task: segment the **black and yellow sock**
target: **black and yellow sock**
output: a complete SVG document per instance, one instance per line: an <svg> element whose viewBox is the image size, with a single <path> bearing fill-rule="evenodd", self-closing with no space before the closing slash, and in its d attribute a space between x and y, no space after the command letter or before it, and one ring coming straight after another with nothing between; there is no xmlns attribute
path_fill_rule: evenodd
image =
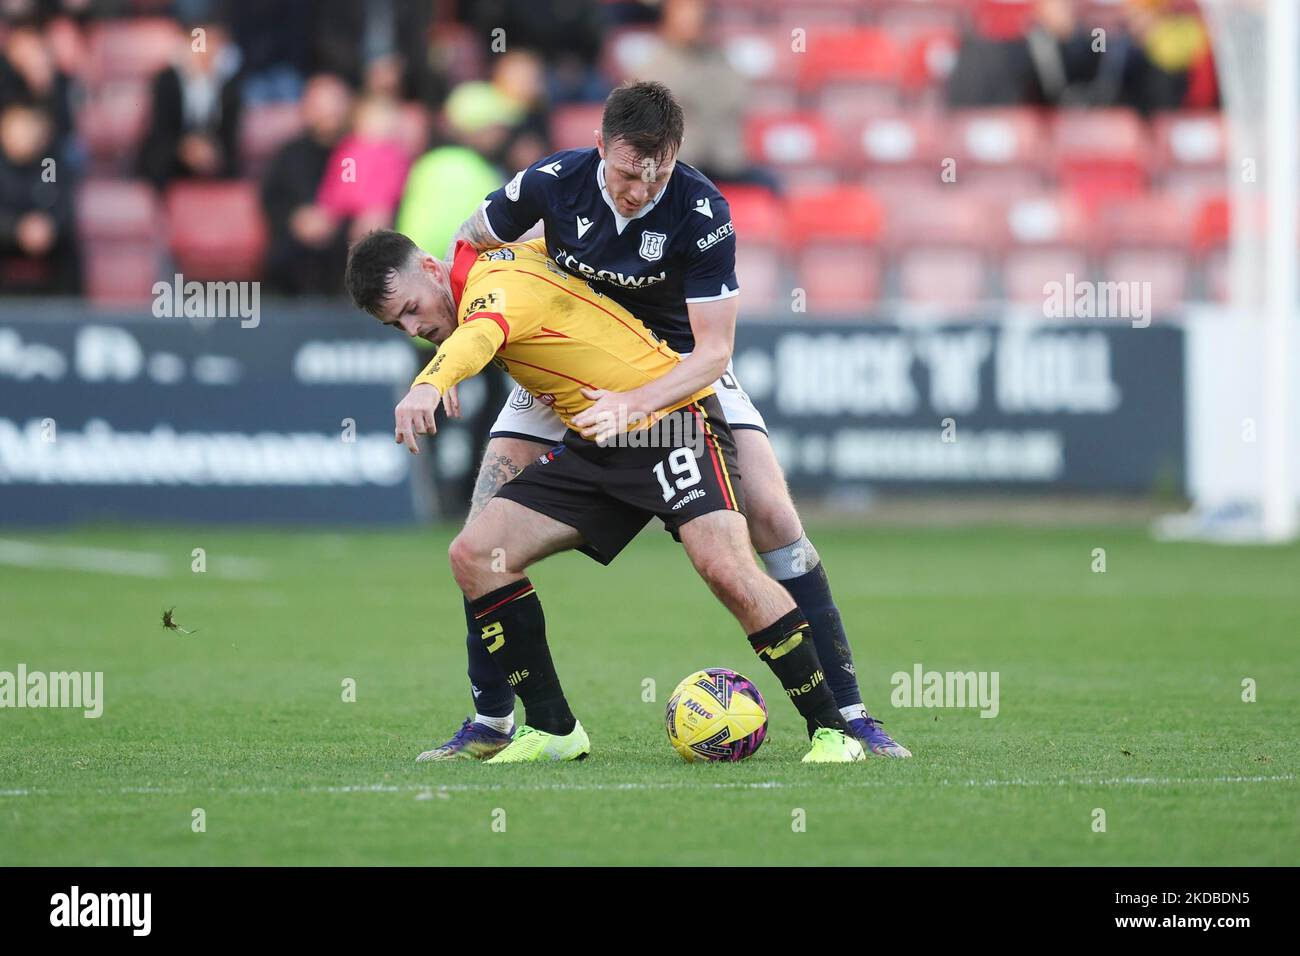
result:
<svg viewBox="0 0 1300 956"><path fill-rule="evenodd" d="M848 732L848 727L837 707L821 666L804 615L796 608L759 632L749 636L749 640L758 655L774 673L799 712L806 720L810 737L818 727L830 727Z"/></svg>
<svg viewBox="0 0 1300 956"><path fill-rule="evenodd" d="M526 723L535 729L562 735L570 733L576 724L563 693L546 641L544 616L541 604L530 581L524 578L470 602L479 635L492 659L498 663L515 693L524 702Z"/></svg>

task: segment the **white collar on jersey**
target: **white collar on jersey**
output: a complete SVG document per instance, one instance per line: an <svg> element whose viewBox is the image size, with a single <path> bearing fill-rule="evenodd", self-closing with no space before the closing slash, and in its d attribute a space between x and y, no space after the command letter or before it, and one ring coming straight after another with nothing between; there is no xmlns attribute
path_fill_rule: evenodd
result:
<svg viewBox="0 0 1300 956"><path fill-rule="evenodd" d="M602 197L614 216L618 234L622 234L628 224L633 220L641 218L651 211L663 197L667 190L668 184L650 201L645 204L633 217L628 218L623 216L618 212L615 204L606 187L605 168L605 162L602 158L597 167L597 181Z"/></svg>

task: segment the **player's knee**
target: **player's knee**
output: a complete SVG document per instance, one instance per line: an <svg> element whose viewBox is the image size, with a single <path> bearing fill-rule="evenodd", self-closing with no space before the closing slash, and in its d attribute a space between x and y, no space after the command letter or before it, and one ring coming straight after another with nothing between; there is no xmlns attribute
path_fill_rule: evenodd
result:
<svg viewBox="0 0 1300 956"><path fill-rule="evenodd" d="M449 547L448 554L453 576L463 591L476 580L485 565L483 548L473 531L466 530L458 534Z"/></svg>
<svg viewBox="0 0 1300 956"><path fill-rule="evenodd" d="M735 556L728 554L719 554L701 558L696 561L697 571L716 596L729 606L743 603L749 593L749 584L745 568L735 560Z"/></svg>
<svg viewBox="0 0 1300 956"><path fill-rule="evenodd" d="M799 539L803 535L802 523L788 495L773 495L759 497L751 496L746 499L746 516L755 549L761 552L783 547Z"/></svg>

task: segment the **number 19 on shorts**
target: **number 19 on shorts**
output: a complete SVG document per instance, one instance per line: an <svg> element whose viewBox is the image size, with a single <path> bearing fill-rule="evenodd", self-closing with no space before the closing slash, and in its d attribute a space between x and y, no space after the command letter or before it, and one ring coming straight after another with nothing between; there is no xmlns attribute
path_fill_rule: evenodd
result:
<svg viewBox="0 0 1300 956"><path fill-rule="evenodd" d="M674 450L667 459L656 464L652 469L660 484L665 502L670 501L678 492L683 491L699 483L702 477L692 448L682 447ZM665 463L674 476L685 476L676 478L675 483L670 483L665 473Z"/></svg>

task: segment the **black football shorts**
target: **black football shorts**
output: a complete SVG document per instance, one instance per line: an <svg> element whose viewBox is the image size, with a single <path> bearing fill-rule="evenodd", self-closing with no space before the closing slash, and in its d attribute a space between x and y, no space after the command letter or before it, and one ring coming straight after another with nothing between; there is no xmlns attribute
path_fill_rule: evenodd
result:
<svg viewBox="0 0 1300 956"><path fill-rule="evenodd" d="M519 475L502 486L497 495L571 526L583 535L586 544L579 549L603 564L609 564L654 516L660 518L675 538L679 527L697 517L718 510L744 511L734 439L715 395L710 395L665 416L651 428L619 436L618 442L600 446L570 429L559 444L527 466Z"/></svg>

